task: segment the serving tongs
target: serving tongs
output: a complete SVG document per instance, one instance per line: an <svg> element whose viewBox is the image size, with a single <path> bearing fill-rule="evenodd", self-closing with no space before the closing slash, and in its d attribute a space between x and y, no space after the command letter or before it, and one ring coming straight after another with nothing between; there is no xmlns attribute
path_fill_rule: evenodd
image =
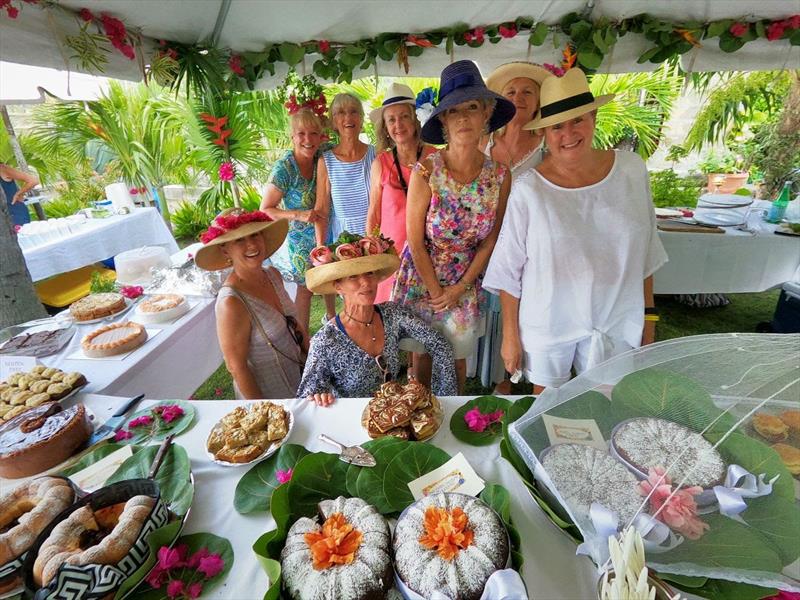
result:
<svg viewBox="0 0 800 600"><path fill-rule="evenodd" d="M336 441L324 434L320 434L318 439L339 448L339 459L349 464L364 467L373 467L377 465L376 460L372 454L360 445L350 446L346 446Z"/></svg>

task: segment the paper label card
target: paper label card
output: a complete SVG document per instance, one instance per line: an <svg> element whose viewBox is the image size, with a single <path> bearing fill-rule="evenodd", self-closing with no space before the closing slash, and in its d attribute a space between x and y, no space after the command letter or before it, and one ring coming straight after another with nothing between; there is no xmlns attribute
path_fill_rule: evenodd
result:
<svg viewBox="0 0 800 600"><path fill-rule="evenodd" d="M125 445L97 462L70 476L73 482L82 489L89 492L94 491L102 487L107 479L119 468L123 462L133 454L132 450L130 445Z"/></svg>
<svg viewBox="0 0 800 600"><path fill-rule="evenodd" d="M485 483L477 474L461 453L459 453L440 467L412 481L408 485L414 499L418 500L426 496L439 492L457 492L469 495L476 496L484 489Z"/></svg>
<svg viewBox="0 0 800 600"><path fill-rule="evenodd" d="M4 381L13 373L30 371L33 367L37 365L38 361L36 357L20 356L0 355L0 381Z"/></svg>
<svg viewBox="0 0 800 600"><path fill-rule="evenodd" d="M608 445L602 435L596 422L592 419L568 419L545 414L542 418L544 422L549 440L551 445L566 443L574 443L592 446L604 451L608 451Z"/></svg>

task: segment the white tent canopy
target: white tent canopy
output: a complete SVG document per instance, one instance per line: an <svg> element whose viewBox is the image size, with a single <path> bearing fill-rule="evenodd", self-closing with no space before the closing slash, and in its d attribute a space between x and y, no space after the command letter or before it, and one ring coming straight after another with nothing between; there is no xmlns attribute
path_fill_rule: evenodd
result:
<svg viewBox="0 0 800 600"><path fill-rule="evenodd" d="M643 13L674 20L692 20L784 18L800 12L800 0L595 0L141 0L134 2L126 0L61 0L60 5L77 11L85 6L97 13L106 12L123 20L129 28L139 28L145 37L146 57L158 38L191 44L216 38L216 45L238 52L263 50L265 43L321 40L349 42L391 31L413 33L465 23L474 26L510 21L522 16L556 25L568 12L586 12L593 18L623 19ZM78 31L78 20L63 11L48 11L25 3L17 20L0 18L0 59L18 63L64 69L69 60L58 39ZM752 70L800 67L800 46L791 46L787 40L772 42L757 39L731 55L720 51L715 38L683 56L684 67L691 70ZM526 34L492 44L487 42L480 48L456 46L453 59L474 59L485 74L508 59L558 63L564 38L529 49ZM650 46L641 35L631 34L622 37L600 67L600 72L625 72L652 69L652 64L637 65L636 58ZM418 58L410 57L411 76L436 76L451 59L442 47L428 49ZM112 51L104 74L118 78L140 80L142 66ZM404 75L396 62L378 62L377 68L360 74ZM271 88L281 81L285 72L285 68L258 85ZM309 74L317 55L307 55L304 67Z"/></svg>
<svg viewBox="0 0 800 600"><path fill-rule="evenodd" d="M75 72L60 71L55 69L16 64L0 61L0 104L34 104L44 102L48 96L64 101L89 101L99 99L109 88L109 79Z"/></svg>

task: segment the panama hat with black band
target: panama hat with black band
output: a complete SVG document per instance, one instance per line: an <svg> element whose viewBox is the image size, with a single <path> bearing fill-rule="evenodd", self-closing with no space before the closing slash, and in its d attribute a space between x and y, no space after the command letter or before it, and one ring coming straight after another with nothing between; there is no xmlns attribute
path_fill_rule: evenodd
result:
<svg viewBox="0 0 800 600"><path fill-rule="evenodd" d="M430 116L422 126L421 135L422 140L429 143L441 145L445 143L442 124L438 116L450 108L467 101L474 100L492 100L496 103L488 124L489 132L494 131L507 124L513 117L516 111L514 104L501 95L490 90L485 84L478 68L471 60L461 60L448 65L441 73L439 92L439 101Z"/></svg>
<svg viewBox="0 0 800 600"><path fill-rule="evenodd" d="M595 97L590 90L586 77L580 69L575 68L568 71L563 77L551 76L545 79L541 86L540 93L540 107L536 117L531 121L523 126L524 130L540 129L564 122L592 111L614 99L615 94L608 94Z"/></svg>
<svg viewBox="0 0 800 600"><path fill-rule="evenodd" d="M410 104L412 107L412 114L416 101L416 97L411 88L406 85L398 83L392 83L387 90L385 97L380 107L374 109L369 113L369 117L372 123L377 126L382 118L383 112L386 107L397 104Z"/></svg>
<svg viewBox="0 0 800 600"><path fill-rule="evenodd" d="M499 66L487 77L486 84L489 89L497 93L501 94L506 85L511 81L518 78L526 78L531 80L540 86L546 78L550 77L551 73L542 66L535 63L522 61L514 61Z"/></svg>

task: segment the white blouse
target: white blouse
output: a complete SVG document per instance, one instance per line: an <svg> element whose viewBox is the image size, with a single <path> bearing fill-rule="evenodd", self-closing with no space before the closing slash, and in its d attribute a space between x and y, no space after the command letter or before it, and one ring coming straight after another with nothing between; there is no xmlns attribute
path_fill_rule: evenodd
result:
<svg viewBox="0 0 800 600"><path fill-rule="evenodd" d="M513 183L501 231L484 279L484 287L493 292L503 291L520 299L519 320L521 340L525 351L540 350L556 344L575 342L599 334L624 341L632 347L640 347L644 321L643 281L667 261L667 256L658 236L647 171L643 160L635 153L616 150L614 163L608 175L598 183L577 189L563 188L548 181L534 169L521 174Z"/></svg>

